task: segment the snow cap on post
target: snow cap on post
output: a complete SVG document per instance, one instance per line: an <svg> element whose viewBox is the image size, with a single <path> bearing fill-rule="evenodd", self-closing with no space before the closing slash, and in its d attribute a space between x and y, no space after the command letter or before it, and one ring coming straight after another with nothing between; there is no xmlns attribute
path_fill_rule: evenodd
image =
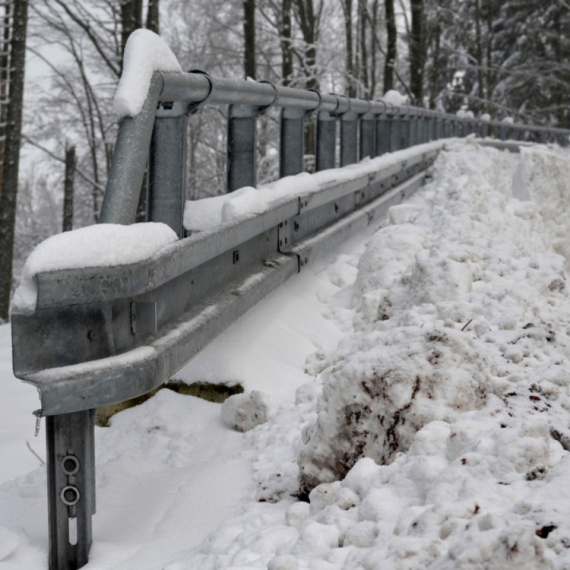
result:
<svg viewBox="0 0 570 570"><path fill-rule="evenodd" d="M381 99L386 103L394 105L395 107L399 107L405 104L407 100L406 97L396 90L388 90Z"/></svg>
<svg viewBox="0 0 570 570"><path fill-rule="evenodd" d="M129 37L125 48L123 70L114 99L114 110L120 119L126 116L134 117L140 113L148 93L152 76L155 71L174 72L182 72L181 67L176 57L167 44L155 33L146 29L137 29Z"/></svg>

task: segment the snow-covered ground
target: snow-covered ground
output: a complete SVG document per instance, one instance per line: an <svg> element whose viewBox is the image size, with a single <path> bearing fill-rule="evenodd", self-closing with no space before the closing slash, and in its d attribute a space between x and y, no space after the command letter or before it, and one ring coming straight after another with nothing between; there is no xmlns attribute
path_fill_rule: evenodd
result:
<svg viewBox="0 0 570 570"><path fill-rule="evenodd" d="M241 319L176 376L185 380L239 381L249 390L263 390L270 404L270 420L244 434L232 431L222 422L220 406L164 390L142 406L117 414L109 428L97 429L97 514L94 518L94 544L88 570L134 569L147 570L233 569L310 570L569 568L570 564L570 453L570 303L566 278L570 254L570 156L561 150L535 147L515 156L466 141L453 143L438 157L431 182L409 202L391 209L390 218L372 238L362 236L345 245L332 262L307 269ZM9 370L9 327L0 327L0 438L0 570L47 569L46 472L25 442L43 457L42 441L34 439L31 411L39 406L33 388L16 382ZM297 498L309 494L309 504Z"/></svg>

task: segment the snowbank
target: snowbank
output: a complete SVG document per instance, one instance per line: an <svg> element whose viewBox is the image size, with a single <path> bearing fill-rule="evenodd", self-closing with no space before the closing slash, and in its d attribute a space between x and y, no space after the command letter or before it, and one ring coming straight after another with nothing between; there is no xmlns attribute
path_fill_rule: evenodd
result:
<svg viewBox="0 0 570 570"><path fill-rule="evenodd" d="M123 70L114 99L114 110L120 119L126 116L134 117L140 113L147 96L152 76L155 71L178 72L182 71L177 59L168 46L158 35L148 29L137 29L129 36L125 48L123 63Z"/></svg>
<svg viewBox="0 0 570 570"><path fill-rule="evenodd" d="M513 199L511 192L521 178L520 169L529 168L533 175L525 177L528 193L544 192L541 199L556 199L562 154L537 147L520 157L467 142L457 143L437 159L432 182L409 202L391 209L390 223L376 234L360 260L351 309L344 309L343 321L352 310L352 330L334 351L319 351L307 360L307 371L315 380L298 391L297 399L247 435L254 458L256 494L243 514L227 522L195 552L168 566L166 570L229 568L310 568L375 570L567 568L570 563L570 494L563 482L570 472L570 432L568 427L570 368L570 302L566 285L565 259L554 250L562 206L543 209L541 204ZM300 487L294 473L299 473L302 495L308 494L309 504L295 500Z"/></svg>
<svg viewBox="0 0 570 570"><path fill-rule="evenodd" d="M175 232L163 223L142 223L130 225L99 224L52 236L38 245L29 256L23 268L20 284L13 297L12 312L33 312L36 306L37 296L37 284L34 278L38 273L72 268L107 266L135 263L151 257L165 246L177 240Z"/></svg>

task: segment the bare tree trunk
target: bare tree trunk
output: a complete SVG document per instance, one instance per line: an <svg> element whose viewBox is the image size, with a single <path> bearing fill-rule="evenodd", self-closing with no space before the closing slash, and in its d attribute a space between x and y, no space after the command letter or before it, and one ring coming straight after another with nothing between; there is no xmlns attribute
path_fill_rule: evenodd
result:
<svg viewBox="0 0 570 570"><path fill-rule="evenodd" d="M377 36L376 32L378 23L379 13L379 0L373 0L372 15L370 23L371 39L370 54L371 52L370 81L369 99L374 99L376 91L377 79L377 57L380 50L380 46L377 41Z"/></svg>
<svg viewBox="0 0 570 570"><path fill-rule="evenodd" d="M477 68L478 86L478 97L480 101L480 105L482 105L485 98L483 60L483 50L481 32L481 11L480 0L475 0L475 14L476 36L476 55L478 70Z"/></svg>
<svg viewBox="0 0 570 570"><path fill-rule="evenodd" d="M0 49L0 193L3 177L4 155L4 150L6 134L7 110L7 99L9 95L10 50L10 43L12 31L12 25L11 25L13 14L14 5L12 2L5 5L4 9L2 42Z"/></svg>
<svg viewBox="0 0 570 570"><path fill-rule="evenodd" d="M244 18L244 75L253 79L256 79L256 68L255 45L255 0L243 0Z"/></svg>
<svg viewBox="0 0 570 570"><path fill-rule="evenodd" d="M17 0L15 3L12 24L12 34L10 45L9 96L7 110L7 117L3 179L0 194L0 319L8 320L12 281L12 268L19 166L22 121L25 63L25 50L28 14L28 0Z"/></svg>
<svg viewBox="0 0 570 570"><path fill-rule="evenodd" d="M124 54L124 50L129 36L135 30L142 27L142 0L122 0L121 5L121 54ZM121 58L121 70L122 68L122 56Z"/></svg>
<svg viewBox="0 0 570 570"><path fill-rule="evenodd" d="M293 0L295 9L295 15L301 31L305 45L301 63L306 77L306 88L319 90L319 82L316 73L317 45L317 40L319 33L318 27L322 2L316 11L313 0Z"/></svg>
<svg viewBox="0 0 570 570"><path fill-rule="evenodd" d="M63 217L62 232L73 230L73 215L74 193L74 186L76 162L76 149L75 145L66 145L65 160L64 198L63 211Z"/></svg>
<svg viewBox="0 0 570 570"><path fill-rule="evenodd" d="M287 87L290 84L293 73L293 57L291 41L292 39L292 0L282 0L281 26L280 37L280 44L282 56L282 84Z"/></svg>
<svg viewBox="0 0 570 570"><path fill-rule="evenodd" d="M317 41L319 33L319 28L320 15L323 4L319 4L315 10L314 0L293 0L293 5L295 9L295 16L303 37L305 45L301 62L306 78L306 88L319 90L319 83L316 71L317 49ZM304 143L305 149L305 153L311 155L315 155L315 149L316 133L314 120L306 121Z"/></svg>
<svg viewBox="0 0 570 570"><path fill-rule="evenodd" d="M410 56L410 87L413 98L412 104L419 106L423 106L423 75L425 59L424 46L424 30L425 26L424 19L424 0L411 0L411 16L412 16L409 46Z"/></svg>
<svg viewBox="0 0 570 570"><path fill-rule="evenodd" d="M159 0L149 0L147 15L146 24L146 28L158 34L159 32Z"/></svg>
<svg viewBox="0 0 570 570"><path fill-rule="evenodd" d="M345 59L346 90L349 97L356 97L354 66L353 43L353 33L352 10L352 0L341 0L341 3L344 17L345 39L346 46Z"/></svg>
<svg viewBox="0 0 570 570"><path fill-rule="evenodd" d="M494 38L493 25L493 4L492 0L488 0L487 15L487 25L488 29L487 46L487 60L486 64L487 68L486 80L487 88L487 95L486 93L487 103L486 109L489 114L493 113L493 108L490 104L495 87L494 74L492 67L493 58L492 57Z"/></svg>
<svg viewBox="0 0 570 570"><path fill-rule="evenodd" d="M367 0L358 0L358 19L359 41L359 71L358 75L364 88L363 97L370 97L370 82L368 58L367 33L367 24L368 20L367 15Z"/></svg>
<svg viewBox="0 0 570 570"><path fill-rule="evenodd" d="M397 32L394 5L394 0L385 0L385 14L386 20L387 42L386 54L384 70L384 83L383 88L385 93L394 88L394 67L396 62L397 52Z"/></svg>
<svg viewBox="0 0 570 570"><path fill-rule="evenodd" d="M441 0L438 0L438 14L436 17L436 21L433 33L433 52L432 59L433 57L430 82L430 88L429 109L435 109L436 105L436 98L438 94L439 80L441 71L440 66L440 58L441 36L442 29L439 17L439 11Z"/></svg>

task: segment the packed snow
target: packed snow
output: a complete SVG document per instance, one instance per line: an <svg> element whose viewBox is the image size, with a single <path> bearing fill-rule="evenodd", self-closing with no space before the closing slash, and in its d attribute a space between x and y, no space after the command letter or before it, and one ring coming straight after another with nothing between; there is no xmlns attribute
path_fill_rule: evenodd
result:
<svg viewBox="0 0 570 570"><path fill-rule="evenodd" d="M478 145L474 139L449 143L434 165L430 182L409 201L393 207L378 233L347 245L332 262L310 267L237 322L179 374L188 381L209 373L208 381L242 381L247 392L225 407L163 390L141 406L115 415L109 428L97 429L98 513L94 518L94 544L88 570L135 569L191 570L202 569L334 570L563 569L570 566L570 421L570 301L566 284L569 259L570 156L566 151L536 145L517 155ZM7 570L48 568L44 466L26 474L29 465L23 465L19 476L10 475L0 487L0 565ZM228 426L244 403L270 416L244 434ZM11 400L2 399L7 418L13 418Z"/></svg>
<svg viewBox="0 0 570 570"><path fill-rule="evenodd" d="M396 107L399 107L407 103L407 97L396 90L388 90L382 98L383 101Z"/></svg>
<svg viewBox="0 0 570 570"><path fill-rule="evenodd" d="M107 266L135 263L151 257L164 247L178 239L174 231L164 223L149 222L129 225L107 224L98 224L51 236L36 247L27 259L22 272L20 283L14 295L12 303L12 312L34 312L37 300L37 285L35 277L38 273L66 269Z"/></svg>
<svg viewBox="0 0 570 570"><path fill-rule="evenodd" d="M395 164L405 158L411 158L419 154L439 149L442 143L437 141L416 146L394 153L388 153L372 159L367 157L358 163L339 168L328 169L311 174L303 173L286 177L258 188L244 187L228 194L197 200L190 200L185 203L184 220L185 228L193 232L212 230L240 219L252 217L265 212L282 201L296 197L304 197L320 191L325 187L335 183L355 180L360 177L371 174Z"/></svg>
<svg viewBox="0 0 570 570"><path fill-rule="evenodd" d="M123 71L117 89L114 100L114 110L119 119L127 116L134 117L140 113L147 96L153 73L157 71L172 72L181 72L182 69L176 57L165 42L155 33L147 29L137 29L129 37L125 46Z"/></svg>

